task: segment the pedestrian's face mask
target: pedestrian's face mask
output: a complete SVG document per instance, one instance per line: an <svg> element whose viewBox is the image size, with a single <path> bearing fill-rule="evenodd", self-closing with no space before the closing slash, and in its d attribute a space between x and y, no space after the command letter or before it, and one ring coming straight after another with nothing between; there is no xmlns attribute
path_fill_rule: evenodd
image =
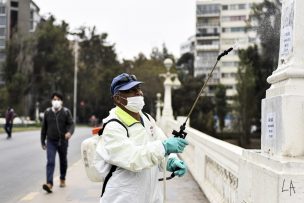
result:
<svg viewBox="0 0 304 203"><path fill-rule="evenodd" d="M62 107L62 101L60 100L52 100L52 106L53 108L58 109Z"/></svg>

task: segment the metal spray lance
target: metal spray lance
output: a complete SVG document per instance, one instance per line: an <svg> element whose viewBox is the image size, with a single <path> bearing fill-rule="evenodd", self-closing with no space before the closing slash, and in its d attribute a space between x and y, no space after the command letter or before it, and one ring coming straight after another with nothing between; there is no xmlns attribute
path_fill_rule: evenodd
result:
<svg viewBox="0 0 304 203"><path fill-rule="evenodd" d="M232 47L222 52L217 58L216 62L213 67L210 73L210 75L209 73L207 79L204 83L190 110L184 123L180 126L180 130L179 131L173 130L172 135L173 133L174 137L177 137L185 139L187 134L185 131L186 125L187 122L189 118L192 113L194 108L196 105L198 101L200 96L205 88L208 82L211 77L214 70L221 58L226 55L231 51L234 49ZM166 180L173 179L171 178L175 177L174 171L169 178L168 176L166 179ZM159 181L163 181L165 179L161 178L160 177Z"/></svg>

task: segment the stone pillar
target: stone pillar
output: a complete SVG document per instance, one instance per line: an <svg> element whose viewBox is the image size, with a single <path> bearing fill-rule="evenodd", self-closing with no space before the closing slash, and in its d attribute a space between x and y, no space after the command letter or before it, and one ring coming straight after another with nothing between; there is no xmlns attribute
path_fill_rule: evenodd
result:
<svg viewBox="0 0 304 203"><path fill-rule="evenodd" d="M172 97L171 92L172 86L171 75L168 71L165 75L164 88L164 105L162 113L162 116L168 118L173 119L172 101L171 99Z"/></svg>
<svg viewBox="0 0 304 203"><path fill-rule="evenodd" d="M256 203L272 202L283 203L300 203L304 202L304 100L304 15L304 0L282 0L281 37L279 63L278 67L267 80L272 86L266 91L266 97L262 102L262 127L261 150L245 150L240 161L239 166L238 195L237 202Z"/></svg>
<svg viewBox="0 0 304 203"><path fill-rule="evenodd" d="M156 121L159 122L160 122L161 116L161 109L162 105L161 100L161 93L157 93L156 95L157 99L156 104Z"/></svg>
<svg viewBox="0 0 304 203"><path fill-rule="evenodd" d="M273 155L286 156L304 156L304 51L304 17L303 13L304 9L304 0L283 0L282 10L281 27L280 47L279 66L267 80L272 86L266 91L266 97L262 102L262 137L261 142L262 151Z"/></svg>

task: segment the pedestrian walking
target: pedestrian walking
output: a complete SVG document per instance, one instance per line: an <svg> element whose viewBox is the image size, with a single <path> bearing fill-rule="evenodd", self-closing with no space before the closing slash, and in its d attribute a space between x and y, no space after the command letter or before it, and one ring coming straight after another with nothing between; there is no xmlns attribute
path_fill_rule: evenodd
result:
<svg viewBox="0 0 304 203"><path fill-rule="evenodd" d="M6 133L7 133L7 139L11 139L12 135L13 123L13 121L16 115L14 109L12 107L8 107L8 108L5 114L5 122L6 120L4 128Z"/></svg>
<svg viewBox="0 0 304 203"><path fill-rule="evenodd" d="M47 158L46 173L46 184L43 184L43 189L49 193L53 192L52 191L53 183L53 177L55 166L55 162L56 152L58 152L60 163L60 182L59 187L66 187L66 174L68 165L67 158L67 153L68 149L69 141L74 131L75 125L74 127L73 119L71 113L69 109L63 106L63 96L59 93L52 93L51 99L52 107L47 108L44 114L42 125L41 134L41 141L42 149L46 151Z"/></svg>
<svg viewBox="0 0 304 203"><path fill-rule="evenodd" d="M132 203L136 202L141 203L149 203L147 202L159 203L163 203L163 196L158 178L160 170L165 161L165 157L171 154L165 168L179 176L183 176L187 170L186 164L182 161L178 159L176 155L170 153L182 153L188 142L184 139L172 137L167 138L160 128L156 124L154 119L149 115L141 111L145 105L143 94L140 86L143 82L137 80L135 76L124 73L117 76L112 80L111 87L112 98L116 107L110 110L108 117L103 120L105 126L101 137L102 141L97 145L96 152L96 168L105 180L103 184L102 195L99 203Z"/></svg>

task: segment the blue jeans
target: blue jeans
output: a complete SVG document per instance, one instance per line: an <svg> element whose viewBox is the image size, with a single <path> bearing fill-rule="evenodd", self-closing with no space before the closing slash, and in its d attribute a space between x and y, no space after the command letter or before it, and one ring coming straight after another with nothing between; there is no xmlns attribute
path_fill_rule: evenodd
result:
<svg viewBox="0 0 304 203"><path fill-rule="evenodd" d="M60 163L60 178L61 180L65 180L67 169L67 157L68 141L66 140L57 141L51 140L47 140L47 164L46 169L47 179L47 183L53 185L53 176L55 167L55 163L56 153L58 151Z"/></svg>
<svg viewBox="0 0 304 203"><path fill-rule="evenodd" d="M6 123L4 127L5 130L7 134L7 138L11 138L13 124L11 123Z"/></svg>

